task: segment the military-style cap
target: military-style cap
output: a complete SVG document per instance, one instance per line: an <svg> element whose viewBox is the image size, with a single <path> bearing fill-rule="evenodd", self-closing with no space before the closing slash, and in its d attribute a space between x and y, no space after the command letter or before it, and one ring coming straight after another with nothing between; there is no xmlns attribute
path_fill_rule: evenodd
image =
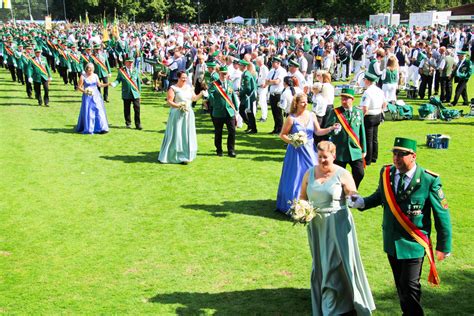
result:
<svg viewBox="0 0 474 316"><path fill-rule="evenodd" d="M211 54L211 57L217 57L219 55L220 51L218 50L215 51L215 52Z"/></svg>
<svg viewBox="0 0 474 316"><path fill-rule="evenodd" d="M406 138L398 137L396 137L394 143L392 150L393 151L397 150L410 152L412 153L416 153L417 142L414 140Z"/></svg>
<svg viewBox="0 0 474 316"><path fill-rule="evenodd" d="M189 49L192 47L187 43L185 43L184 46L184 48Z"/></svg>
<svg viewBox="0 0 474 316"><path fill-rule="evenodd" d="M296 50L295 46L290 46L289 45L288 50L295 51Z"/></svg>
<svg viewBox="0 0 474 316"><path fill-rule="evenodd" d="M237 48L234 44L230 44L229 47L229 48L233 50L237 50Z"/></svg>
<svg viewBox="0 0 474 316"><path fill-rule="evenodd" d="M244 60L239 60L239 65L248 66L250 63L248 61Z"/></svg>
<svg viewBox="0 0 474 316"><path fill-rule="evenodd" d="M100 44L96 44L96 46L95 44L93 48L96 49L101 49L101 45Z"/></svg>
<svg viewBox="0 0 474 316"><path fill-rule="evenodd" d="M38 46L36 46L34 50L36 54L36 52L42 52L42 49Z"/></svg>
<svg viewBox="0 0 474 316"><path fill-rule="evenodd" d="M467 53L467 51L457 51L457 53L455 54L460 55L466 55Z"/></svg>
<svg viewBox="0 0 474 316"><path fill-rule="evenodd" d="M300 67L300 64L296 61L292 59L292 60L289 61L289 66Z"/></svg>
<svg viewBox="0 0 474 316"><path fill-rule="evenodd" d="M348 88L343 88L340 95L342 97L348 97L354 99L355 93L354 89Z"/></svg>
<svg viewBox="0 0 474 316"><path fill-rule="evenodd" d="M240 60L238 59L233 59L232 63L235 64L239 64Z"/></svg>
<svg viewBox="0 0 474 316"><path fill-rule="evenodd" d="M134 62L134 58L130 57L129 57L125 59L125 62Z"/></svg>
<svg viewBox="0 0 474 316"><path fill-rule="evenodd" d="M282 61L280 57L279 56L275 56L272 58L272 62L280 62L281 64Z"/></svg>
<svg viewBox="0 0 474 316"><path fill-rule="evenodd" d="M223 66L219 68L219 72L226 73L228 72L228 70L227 66Z"/></svg>
<svg viewBox="0 0 474 316"><path fill-rule="evenodd" d="M217 64L216 63L212 61L213 62L206 62L206 66L209 67L216 67Z"/></svg>
<svg viewBox="0 0 474 316"><path fill-rule="evenodd" d="M364 79L366 79L372 82L376 82L380 79L377 76L369 72L365 72L364 75Z"/></svg>

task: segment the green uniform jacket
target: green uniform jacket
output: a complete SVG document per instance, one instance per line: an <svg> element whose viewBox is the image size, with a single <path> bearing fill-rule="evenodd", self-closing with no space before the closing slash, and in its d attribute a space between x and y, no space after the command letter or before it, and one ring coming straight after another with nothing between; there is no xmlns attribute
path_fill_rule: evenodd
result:
<svg viewBox="0 0 474 316"><path fill-rule="evenodd" d="M77 51L76 52L70 51L69 54L69 58L70 70L71 72L80 73L83 71L83 64L81 60L81 53ZM75 59L72 57L70 56L74 56L75 58ZM78 61L75 60L77 59Z"/></svg>
<svg viewBox="0 0 474 316"><path fill-rule="evenodd" d="M468 80L470 77L472 73L472 68L471 61L466 58L463 61L463 63L459 69L456 68L455 74L457 78Z"/></svg>
<svg viewBox="0 0 474 316"><path fill-rule="evenodd" d="M350 118L347 109L343 113L344 117L346 118L354 132L359 139L362 149L361 151L356 144L349 136L343 128L338 134L331 134L331 138L337 149L336 154L336 160L346 162L362 159L363 155L366 151L366 143L364 122L364 118L362 110L353 107ZM330 113L325 127L329 127L336 123L340 123L336 116L334 111L330 112Z"/></svg>
<svg viewBox="0 0 474 316"><path fill-rule="evenodd" d="M33 62L30 62L30 67L28 67L27 78L32 78L34 82L41 82L41 79L47 80L52 77L51 73L50 68L45 57L42 56L40 57L43 68L45 68L47 75L42 72ZM36 56L32 58L36 60Z"/></svg>
<svg viewBox="0 0 474 316"><path fill-rule="evenodd" d="M5 45L4 48L3 54L4 58L4 63L5 61L7 65L13 65L14 67L18 67L17 66L15 55L15 47ZM11 53L11 54L6 50L8 49Z"/></svg>
<svg viewBox="0 0 474 316"><path fill-rule="evenodd" d="M15 51L15 56L17 68L23 70L24 68L24 62L25 60L23 56L24 50L23 52Z"/></svg>
<svg viewBox="0 0 474 316"><path fill-rule="evenodd" d="M214 83L209 90L209 101L212 106L212 116L219 118L224 118L228 115L234 118L235 112L230 104L228 103L217 89ZM237 102L237 97L235 93L232 88L232 82L228 80L224 84L219 80L214 81L219 83L226 93L232 102L234 107L236 106Z"/></svg>
<svg viewBox="0 0 474 316"><path fill-rule="evenodd" d="M127 78L126 79L119 70L118 75L114 83L115 85L122 84L122 99L130 100L131 99L139 99L140 97L141 85L141 81L139 77L138 71L134 68L131 72L130 76L131 78L138 88L138 92L135 88L133 88L131 83L129 82ZM124 67L120 69L122 69L126 72L128 70Z"/></svg>
<svg viewBox="0 0 474 316"><path fill-rule="evenodd" d="M25 52L23 52L21 56L22 63L23 67L23 69L22 69L24 74L27 75L28 71L28 68L32 66L30 65L31 61L31 58L35 57L33 55L29 55Z"/></svg>
<svg viewBox="0 0 474 316"><path fill-rule="evenodd" d="M59 62L59 66L70 69L70 64L69 59L71 58L67 55L69 54L67 51L60 48L58 48L58 54Z"/></svg>
<svg viewBox="0 0 474 316"><path fill-rule="evenodd" d="M116 42L115 50L119 58L122 59L125 54L129 55L130 52L128 43L124 41L120 40Z"/></svg>
<svg viewBox="0 0 474 316"><path fill-rule="evenodd" d="M431 209L433 216L437 233L436 250L447 253L451 252L452 236L452 231L449 211L447 201L442 189L441 181L438 175L432 173L417 165L415 173L406 190L399 195L395 194L397 203L400 207L402 212L406 214L416 227L429 237L431 233ZM388 205L383 191L382 176L385 167L381 169L379 185L377 189L371 196L364 198L365 206L363 210L369 209L381 205L383 206L383 222L382 226L383 232L384 252L399 259L407 259L420 258L424 256L425 252L424 248L412 238L398 222L392 213ZM393 189L396 170L395 166L391 166L390 171L390 182Z"/></svg>
<svg viewBox="0 0 474 316"><path fill-rule="evenodd" d="M111 72L110 67L108 60L108 59L105 54L101 53L98 54L93 56L97 59L104 65L106 69L105 69L97 62L95 60L91 58L90 61L94 64L95 68L95 73L97 74L99 78L104 78L108 76Z"/></svg>
<svg viewBox="0 0 474 316"><path fill-rule="evenodd" d="M256 82L254 78L249 71L245 70L242 74L241 79L241 84L239 94L240 104L244 104L247 109L251 109L252 106L254 101L256 101L256 91L257 87Z"/></svg>

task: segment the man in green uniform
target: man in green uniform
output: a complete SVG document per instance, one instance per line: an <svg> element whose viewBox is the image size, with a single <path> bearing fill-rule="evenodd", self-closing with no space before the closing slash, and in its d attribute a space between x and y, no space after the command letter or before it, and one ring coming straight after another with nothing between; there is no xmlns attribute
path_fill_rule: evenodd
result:
<svg viewBox="0 0 474 316"><path fill-rule="evenodd" d="M236 95L232 88L232 82L227 79L227 66L221 66L219 72L219 79L213 82L212 86L209 90L209 100L212 105L212 117L215 129L215 142L216 152L218 156L223 156L222 143L222 134L224 123L226 126L228 131L227 146L229 157L236 157L235 148L235 122L236 108L235 106L237 99Z"/></svg>
<svg viewBox="0 0 474 316"><path fill-rule="evenodd" d="M105 53L101 51L102 49L100 44L94 46L94 52L91 56L91 60L95 67L95 72L102 83L106 84L108 83L108 79L111 75L111 71L108 59ZM108 97L108 88L106 85L103 92L103 98L105 102L109 102Z"/></svg>
<svg viewBox="0 0 474 316"><path fill-rule="evenodd" d="M245 133L252 134L257 133L256 121L254 111L254 103L256 100L256 83L255 79L252 75L247 69L249 62L245 60L240 60L239 63L240 70L242 71L241 79L241 83L239 93L239 99L240 103L239 108L239 112L248 127Z"/></svg>
<svg viewBox="0 0 474 316"><path fill-rule="evenodd" d="M51 71L46 58L41 55L42 50L39 46L35 50L35 56L31 59L30 66L28 69L28 81L33 84L35 93L35 97L38 101L38 105L41 106L43 102L41 95L41 86L43 86L44 94L44 103L47 108L49 105L49 83L52 79Z"/></svg>
<svg viewBox="0 0 474 316"><path fill-rule="evenodd" d="M16 66L17 68L16 60L14 52L15 52L15 45L14 45L12 40L12 36L8 35L6 41L4 45L4 52L3 50L4 62L5 66L9 69L10 73L11 73L12 81L15 82L17 81L16 74Z"/></svg>
<svg viewBox="0 0 474 316"><path fill-rule="evenodd" d="M20 41L20 43L18 43L17 48L14 53L15 54L16 64L16 74L18 82L22 84L23 85L25 84L24 79L23 68L24 70L24 62L23 55L24 51L23 49L23 45Z"/></svg>
<svg viewBox="0 0 474 316"><path fill-rule="evenodd" d="M216 62L212 61L207 61L206 64L207 70L204 75L204 80L205 84L204 88L212 89L214 88L212 84L215 81L219 79L219 75L216 70L217 66ZM203 108L204 110L210 112L212 117L212 102L210 97L208 100L203 100Z"/></svg>
<svg viewBox="0 0 474 316"><path fill-rule="evenodd" d="M69 80L70 84L72 82L74 86L74 89L77 90L78 86L78 78L81 74L83 71L83 65L81 61L81 55L77 48L76 44L71 45L71 50L69 53Z"/></svg>
<svg viewBox="0 0 474 316"><path fill-rule="evenodd" d="M140 101L141 81L139 77L139 73L136 68L133 67L134 58L129 58L125 60L125 66L119 69L117 77L115 81L110 86L115 87L121 83L122 85L122 96L124 107L124 116L127 129L128 128L131 128L130 107L133 102L134 115L134 119L135 125L137 130L142 130L141 122L140 117Z"/></svg>
<svg viewBox="0 0 474 316"><path fill-rule="evenodd" d="M31 67L31 60L34 56L33 52L33 48L31 45L27 45L25 53L24 51L21 56L23 68L22 71L24 78L24 79L26 86L26 90L28 98L32 98L32 84L28 79L28 68Z"/></svg>
<svg viewBox="0 0 474 316"><path fill-rule="evenodd" d="M457 53L459 61L454 72L454 80L457 84L454 100L450 105L455 106L458 101L461 95L463 99L463 105L469 105L468 101L467 86L468 81L472 73L472 68L471 61L466 58L467 51L460 51Z"/></svg>
<svg viewBox="0 0 474 316"><path fill-rule="evenodd" d="M455 63L454 58L448 50L444 47L440 47L439 52L441 56L440 69L440 85L441 89L440 100L442 102L450 102L452 94L452 83L453 79L452 76L453 70Z"/></svg>
<svg viewBox="0 0 474 316"><path fill-rule="evenodd" d="M416 162L416 141L411 139L396 137L392 151L393 155L393 165L387 165L381 169L379 187L371 196L363 198L358 195L352 196L352 207L364 210L383 205L383 242L393 274L403 315L423 315L423 310L421 304L421 291L420 278L424 256L426 251L431 267L429 281L437 285L439 281L434 263L434 256L431 246L430 237L432 225L431 221L432 213L437 234L436 249L436 256L439 262L447 257L451 251L452 231L448 204L438 175L419 166Z"/></svg>
<svg viewBox="0 0 474 316"><path fill-rule="evenodd" d="M341 98L342 107L336 108L330 113L327 121L325 127L330 127L336 123L340 123L342 127L341 131L332 135L331 139L337 148L335 163L344 168L349 164L352 170L352 174L356 185L358 188L364 176L364 158L366 154L366 140L364 122L364 116L362 110L353 107L354 95L354 89L342 89Z"/></svg>
<svg viewBox="0 0 474 316"><path fill-rule="evenodd" d="M67 85L68 81L68 69L70 68L69 59L70 59L68 55L69 55L68 50L61 42L57 45L58 57L57 62L57 66L58 72L63 80L64 84Z"/></svg>

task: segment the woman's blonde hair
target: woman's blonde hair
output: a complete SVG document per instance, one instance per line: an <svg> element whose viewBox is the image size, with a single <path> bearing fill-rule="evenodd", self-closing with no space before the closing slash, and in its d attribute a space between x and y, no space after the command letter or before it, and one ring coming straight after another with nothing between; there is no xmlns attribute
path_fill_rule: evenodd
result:
<svg viewBox="0 0 474 316"><path fill-rule="evenodd" d="M87 63L84 69L84 70L86 73L89 68L93 70L95 69L95 68L94 64L90 63Z"/></svg>
<svg viewBox="0 0 474 316"><path fill-rule="evenodd" d="M297 110L297 104L304 98L308 99L307 98L307 95L304 93L299 93L294 96L291 104L290 111L291 114L295 114Z"/></svg>
<svg viewBox="0 0 474 316"><path fill-rule="evenodd" d="M398 59L394 56L393 55L389 57L387 63L387 68L393 71L393 70L397 70L399 68Z"/></svg>
<svg viewBox="0 0 474 316"><path fill-rule="evenodd" d="M331 81L331 75L330 73L326 71L326 73L325 71L322 75L323 83L330 83Z"/></svg>
<svg viewBox="0 0 474 316"><path fill-rule="evenodd" d="M334 155L336 154L336 148L335 144L329 141L322 141L318 143L317 147L317 151L329 152Z"/></svg>

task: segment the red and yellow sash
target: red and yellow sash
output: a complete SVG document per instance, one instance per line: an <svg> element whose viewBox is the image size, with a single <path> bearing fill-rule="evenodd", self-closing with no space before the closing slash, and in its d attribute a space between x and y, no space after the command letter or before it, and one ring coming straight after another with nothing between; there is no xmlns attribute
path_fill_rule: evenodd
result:
<svg viewBox="0 0 474 316"><path fill-rule="evenodd" d="M440 281L436 268L434 259L434 255L431 242L429 238L414 225L410 220L402 211L400 207L396 202L395 195L392 189L390 182L390 166L387 166L384 171L382 180L384 193L387 203L392 213L399 223L412 238L422 246L424 247L426 253L430 263L430 270L428 278L428 282L433 285L439 285Z"/></svg>
<svg viewBox="0 0 474 316"><path fill-rule="evenodd" d="M127 72L122 69L119 69L119 71L124 77L131 85L138 93L139 91L139 89L137 85L128 74Z"/></svg>
<svg viewBox="0 0 474 316"><path fill-rule="evenodd" d="M6 46L5 45L5 49L7 53L11 56L12 56L15 54L11 51L13 50L11 50Z"/></svg>
<svg viewBox="0 0 474 316"><path fill-rule="evenodd" d="M105 64L98 58L93 55L91 55L91 57L95 63L99 65L104 71L108 73L108 70Z"/></svg>
<svg viewBox="0 0 474 316"><path fill-rule="evenodd" d="M81 57L88 63L91 61L83 54L81 54Z"/></svg>
<svg viewBox="0 0 474 316"><path fill-rule="evenodd" d="M63 50L60 49L58 50L59 52L66 61L68 59L67 56L66 52Z"/></svg>
<svg viewBox="0 0 474 316"><path fill-rule="evenodd" d="M33 58L31 58L32 63L46 76L48 77L48 74L46 69Z"/></svg>
<svg viewBox="0 0 474 316"><path fill-rule="evenodd" d="M75 55L72 51L69 55L76 63L80 63L80 61Z"/></svg>
<svg viewBox="0 0 474 316"><path fill-rule="evenodd" d="M362 146L358 137L343 114L343 110L339 107L334 109L337 118L348 135L353 141L360 150L363 151L363 150ZM363 159L364 165L364 169L366 165L365 160L365 159Z"/></svg>
<svg viewBox="0 0 474 316"><path fill-rule="evenodd" d="M57 50L57 48L55 44L54 44L49 40L47 40L47 42L50 46L52 48L55 50Z"/></svg>
<svg viewBox="0 0 474 316"><path fill-rule="evenodd" d="M233 103L230 98L220 84L216 81L215 81L212 83L216 86L217 90L228 104L229 104L234 111L237 112L235 107Z"/></svg>

